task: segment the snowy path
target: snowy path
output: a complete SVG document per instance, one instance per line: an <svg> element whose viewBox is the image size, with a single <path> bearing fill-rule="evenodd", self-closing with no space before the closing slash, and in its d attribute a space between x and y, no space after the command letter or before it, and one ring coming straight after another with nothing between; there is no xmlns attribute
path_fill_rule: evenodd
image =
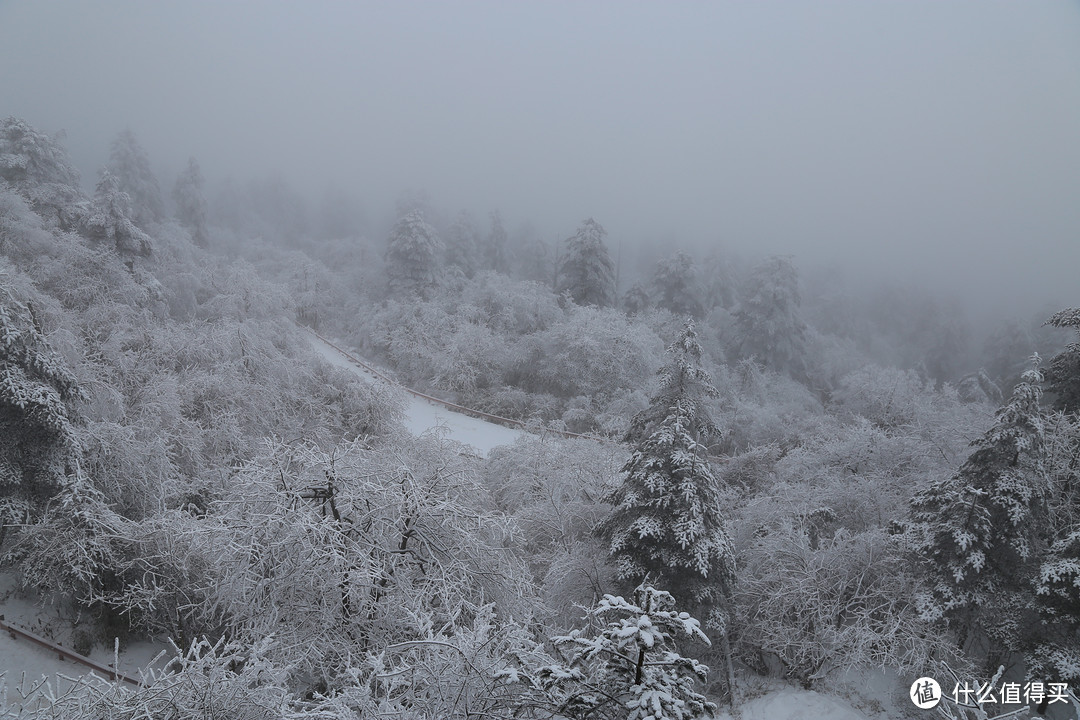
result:
<svg viewBox="0 0 1080 720"><path fill-rule="evenodd" d="M427 399L420 394L397 385L407 396L405 426L413 434L418 436L430 430L441 428L450 439L475 448L484 457L495 447L511 444L524 434L525 430L508 427L448 409L444 404ZM330 343L310 333L304 332L315 352L333 366L348 370L370 382L384 381L396 384L370 369L359 365Z"/></svg>
<svg viewBox="0 0 1080 720"><path fill-rule="evenodd" d="M87 667L74 661L62 659L59 655L24 638L17 638L5 631L0 632L0 696L5 692L10 703L19 699L19 689L28 690L40 684L43 677L47 678L55 691L62 691L71 684L66 678L78 678L89 672ZM19 588L16 572L0 573L0 612L5 622L56 642L67 649L72 646L72 630L70 622L64 620L54 607L39 605L33 593ZM119 656L119 673L139 678L139 670L147 666L162 649L160 645L147 641L132 642ZM88 658L100 666L111 667L114 659L111 648L95 647Z"/></svg>

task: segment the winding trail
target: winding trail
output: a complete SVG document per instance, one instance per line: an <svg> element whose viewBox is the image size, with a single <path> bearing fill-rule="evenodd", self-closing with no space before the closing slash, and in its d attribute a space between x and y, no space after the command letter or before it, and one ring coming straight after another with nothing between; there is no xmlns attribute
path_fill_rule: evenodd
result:
<svg viewBox="0 0 1080 720"><path fill-rule="evenodd" d="M418 436L439 427L452 439L476 449L481 456L485 456L495 447L511 444L528 432L523 421L499 416L465 407L409 388L402 385L331 340L306 327L301 327L315 352L333 366L349 370L369 382L385 382L403 391L408 397L405 424L410 433ZM609 439L566 431L547 430L563 437L609 443Z"/></svg>

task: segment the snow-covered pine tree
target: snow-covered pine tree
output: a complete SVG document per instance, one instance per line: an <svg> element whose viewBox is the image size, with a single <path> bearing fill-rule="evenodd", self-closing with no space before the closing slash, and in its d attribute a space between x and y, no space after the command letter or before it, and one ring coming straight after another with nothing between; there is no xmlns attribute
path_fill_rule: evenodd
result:
<svg viewBox="0 0 1080 720"><path fill-rule="evenodd" d="M1043 623L1028 652L1028 673L1031 678L1052 682L1064 682L1075 688L1080 682L1080 526L1076 526L1051 546L1039 568L1035 581L1035 602Z"/></svg>
<svg viewBox="0 0 1080 720"><path fill-rule="evenodd" d="M435 228L427 223L419 210L412 210L403 216L395 225L388 239L385 257L387 274L391 293L408 296L427 296L436 285L439 277L439 260L443 245Z"/></svg>
<svg viewBox="0 0 1080 720"><path fill-rule="evenodd" d="M699 289L697 285L697 273L693 259L681 250L671 256L658 261L652 281L657 306L668 310L678 315L690 315L699 319L704 313L704 307L699 298Z"/></svg>
<svg viewBox="0 0 1080 720"><path fill-rule="evenodd" d="M137 227L131 218L131 200L127 193L120 189L119 180L105 168L96 187L92 210L86 221L86 232L92 239L112 243L119 254L147 256L151 255L151 238Z"/></svg>
<svg viewBox="0 0 1080 720"><path fill-rule="evenodd" d="M144 226L151 221L159 221L163 216L163 203L158 182L150 167L148 156L131 129L124 129L112 143L108 169L118 180L119 188L131 197L132 218L137 225Z"/></svg>
<svg viewBox="0 0 1080 720"><path fill-rule="evenodd" d="M801 296L799 292L798 272L791 260L785 257L772 257L755 268L750 275L740 296L739 303L733 313L737 338L737 351L741 357L753 356L770 368L797 370L801 369L806 326L801 316Z"/></svg>
<svg viewBox="0 0 1080 720"><path fill-rule="evenodd" d="M675 640L681 638L709 642L697 620L685 612L677 612L672 594L643 584L636 589L630 602L621 596L605 595L589 613L600 630L590 636L580 630L552 639L556 647L570 650L564 661L552 663L533 670L529 668L500 671L499 678L527 688L515 703L522 714L515 717L566 718L580 720L688 720L714 714L716 706L695 690L695 683L706 679L707 668L696 661L682 656L676 651Z"/></svg>
<svg viewBox="0 0 1080 720"><path fill-rule="evenodd" d="M191 157L186 168L178 177L173 189L173 198L176 205L177 219L191 230L194 243L201 247L206 247L208 243L207 221L208 209L207 202L203 193L204 180L198 163L195 158Z"/></svg>
<svg viewBox="0 0 1080 720"><path fill-rule="evenodd" d="M482 245L483 264L487 268L504 274L508 272L507 244L508 238L500 212L496 210L490 213L490 230Z"/></svg>
<svg viewBox="0 0 1080 720"><path fill-rule="evenodd" d="M707 442L720 434L704 406L705 398L718 393L700 362L702 352L692 320L688 318L681 334L668 348L671 358L661 370L661 388L647 409L635 416L627 439L637 445L622 471L622 480L604 499L615 507L612 513L598 528L598 534L606 540L620 580L633 585L645 580L671 591L677 600L706 619L706 626L718 631L728 668L728 683L732 682L726 606L735 579L734 550L720 514L721 496L707 456Z"/></svg>
<svg viewBox="0 0 1080 720"><path fill-rule="evenodd" d="M929 620L947 618L957 624L962 642L973 632L989 634L1003 649L1018 650L1022 607L1029 604L1023 596L1029 593L1033 567L1046 544L1039 531L1045 523L1045 501L1048 488L1044 460L1044 423L1039 404L1042 378L1036 355L1033 369L1026 371L1007 403L997 411L995 424L973 444L974 449L955 475L920 490L911 501L914 548L924 558L930 589L920 597L920 613Z"/></svg>
<svg viewBox="0 0 1080 720"><path fill-rule="evenodd" d="M33 310L34 304L29 294L17 293L4 274L0 274L0 540L4 525L16 518L21 522L41 508L62 486L73 462L78 445L71 420L70 402L82 396L75 377L49 346Z"/></svg>
<svg viewBox="0 0 1080 720"><path fill-rule="evenodd" d="M77 226L85 212L85 198L79 186L79 174L71 164L66 152L56 140L38 131L25 121L13 116L0 121L0 180L7 182L28 201L35 212L50 221L56 222L62 229L67 230Z"/></svg>
<svg viewBox="0 0 1080 720"><path fill-rule="evenodd" d="M666 349L670 359L658 369L659 387L655 395L651 398L649 407L635 415L632 419L624 441L633 444L638 444L646 439L665 418L680 399L688 399L692 405L694 438L700 442L709 442L719 437L720 432L711 418L705 405L706 399L718 397L718 393L708 372L701 365L703 350L698 340L695 324L692 318L687 318L680 334Z"/></svg>
<svg viewBox="0 0 1080 720"><path fill-rule="evenodd" d="M480 245L472 215L467 210L462 210L455 221L449 228L446 234L445 249L446 264L460 269L466 278L471 278L475 275L480 264Z"/></svg>
<svg viewBox="0 0 1080 720"><path fill-rule="evenodd" d="M1077 332L1073 341L1051 359L1046 372L1047 388L1053 395L1054 408L1073 413L1080 412L1080 308L1067 308L1056 313L1047 320L1045 324L1061 328L1072 328Z"/></svg>
<svg viewBox="0 0 1080 720"><path fill-rule="evenodd" d="M575 303L582 305L611 306L615 300L615 268L603 239L606 233L603 227L590 217L580 227L574 237L566 240L566 251L559 264L556 290L559 294L568 293Z"/></svg>
<svg viewBox="0 0 1080 720"><path fill-rule="evenodd" d="M631 316L637 315L647 310L652 304L651 298L648 292L639 284L634 284L630 288L623 296L622 301L622 306L626 313Z"/></svg>

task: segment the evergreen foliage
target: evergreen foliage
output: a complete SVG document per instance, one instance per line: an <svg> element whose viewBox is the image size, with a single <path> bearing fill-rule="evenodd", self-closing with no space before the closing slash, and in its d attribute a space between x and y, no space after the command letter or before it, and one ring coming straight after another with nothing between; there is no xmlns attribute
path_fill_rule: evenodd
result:
<svg viewBox="0 0 1080 720"><path fill-rule="evenodd" d="M124 129L112 143L108 169L118 180L119 188L131 198L132 218L137 225L144 227L151 221L160 221L164 214L162 198L158 182L150 167L148 156L131 129Z"/></svg>
<svg viewBox="0 0 1080 720"><path fill-rule="evenodd" d="M671 358L661 371L661 388L647 409L635 417L629 437L637 443L632 455L623 468L623 480L605 499L615 507L611 516L599 528L623 582L638 583L646 579L670 589L683 604L714 606L729 594L734 580L734 554L718 510L721 506L718 483L708 462L706 443L719 433L703 407L705 397L717 395L708 375L700 366L701 351L692 320L688 320L679 338L668 348Z"/></svg>
<svg viewBox="0 0 1080 720"><path fill-rule="evenodd" d="M1047 320L1045 324L1061 328L1073 328L1076 332L1076 338L1051 359L1046 372L1047 390L1053 394L1054 408L1073 413L1080 412L1080 308L1067 308L1055 314Z"/></svg>
<svg viewBox="0 0 1080 720"><path fill-rule="evenodd" d="M25 121L14 117L9 117L0 122L0 179L8 183L30 202L32 208L43 217L54 219L62 229L70 229L77 225L85 210L81 205L84 199L79 183L79 174L71 164L66 152L56 140L38 131Z"/></svg>
<svg viewBox="0 0 1080 720"><path fill-rule="evenodd" d="M446 261L449 266L456 266L467 278L471 278L475 275L480 264L480 248L474 221L470 212L462 210L448 230L446 236Z"/></svg>
<svg viewBox="0 0 1080 720"><path fill-rule="evenodd" d="M706 681L708 667L677 653L674 641L679 638L709 642L696 620L685 612L677 612L672 595L647 585L637 587L632 602L620 596L605 595L589 613L600 630L593 635L576 629L568 635L554 638L555 647L570 649L562 661L543 666L534 671L504 670L499 675L504 679L525 686L526 692L517 700L518 710L528 713L525 717L613 720L688 720L714 714L717 707L694 689L695 683Z"/></svg>
<svg viewBox="0 0 1080 720"><path fill-rule="evenodd" d="M443 246L436 230L426 222L419 210L413 210L404 215L395 225L388 240L385 258L390 289L393 294L408 296L425 296L433 290L439 279L439 260Z"/></svg>
<svg viewBox="0 0 1080 720"><path fill-rule="evenodd" d="M997 411L995 424L973 444L973 451L954 476L934 483L918 492L911 502L917 550L926 558L930 588L920 599L921 613L929 620L949 618L958 622L962 636L973 631L988 632L1007 648L1015 649L1019 644L1016 625L1001 622L1002 608L1011 608L1012 619L1017 621L1015 609L1023 602L1019 596L1028 591L1032 564L1046 545L1039 529L1045 524L1045 503L1049 488L1044 463L1045 454L1044 421L1039 406L1042 375L1036 368L1025 372L1007 404Z"/></svg>
<svg viewBox="0 0 1080 720"><path fill-rule="evenodd" d="M756 267L748 278L738 306L733 313L738 340L737 351L741 357L753 356L770 368L781 370L798 370L802 368L806 331L806 326L801 316L801 297L798 285L798 272L789 258L773 257Z"/></svg>
<svg viewBox="0 0 1080 720"><path fill-rule="evenodd" d="M566 240L566 253L561 260L558 271L558 280L556 290L559 294L568 293L572 300L579 305L611 306L615 300L615 269L604 240L606 232L600 224L589 217L573 237Z"/></svg>
<svg viewBox="0 0 1080 720"><path fill-rule="evenodd" d="M74 465L78 444L73 426L71 403L83 396L75 377L49 345L35 314L33 301L28 297L17 294L0 272L0 539L3 535L2 525L16 518L23 520L32 515L59 489Z"/></svg>
<svg viewBox="0 0 1080 720"><path fill-rule="evenodd" d="M208 242L207 219L207 202L203 193L204 180L196 159L191 157L184 171L179 175L173 189L173 197L177 210L177 219L192 231L192 238L196 245L206 248Z"/></svg>
<svg viewBox="0 0 1080 720"><path fill-rule="evenodd" d="M657 306L668 310L680 316L689 315L701 319L705 310L698 296L697 273L693 258L679 250L672 256L662 259L657 264L652 280Z"/></svg>
<svg viewBox="0 0 1080 720"><path fill-rule="evenodd" d="M96 188L92 210L86 221L87 233L92 239L112 244L118 253L124 256L138 255L143 257L151 255L151 238L132 221L131 197L121 189L118 178L107 170L103 170Z"/></svg>

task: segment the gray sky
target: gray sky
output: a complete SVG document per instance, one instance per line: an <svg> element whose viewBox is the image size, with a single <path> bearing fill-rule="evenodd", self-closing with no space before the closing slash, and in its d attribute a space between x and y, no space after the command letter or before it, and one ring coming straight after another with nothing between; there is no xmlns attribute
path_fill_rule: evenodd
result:
<svg viewBox="0 0 1080 720"><path fill-rule="evenodd" d="M546 237L569 233L587 215L602 222L613 240L655 238L691 246L710 242L795 254L800 263L844 257L856 268L873 262L896 274L917 270L984 291L1015 276L1023 291L995 290L994 301L1005 306L1026 296L1080 305L1080 4L1062 2L554 2L270 2L103 0L84 2L0 0L0 114L22 116L45 131L68 130L68 145L86 177L104 163L109 142L122 127L132 127L158 167L174 169L195 154L208 178L278 175L317 193L331 180L358 192L368 210L379 214L406 188L425 188L438 207L501 210L512 224L529 217Z"/></svg>

